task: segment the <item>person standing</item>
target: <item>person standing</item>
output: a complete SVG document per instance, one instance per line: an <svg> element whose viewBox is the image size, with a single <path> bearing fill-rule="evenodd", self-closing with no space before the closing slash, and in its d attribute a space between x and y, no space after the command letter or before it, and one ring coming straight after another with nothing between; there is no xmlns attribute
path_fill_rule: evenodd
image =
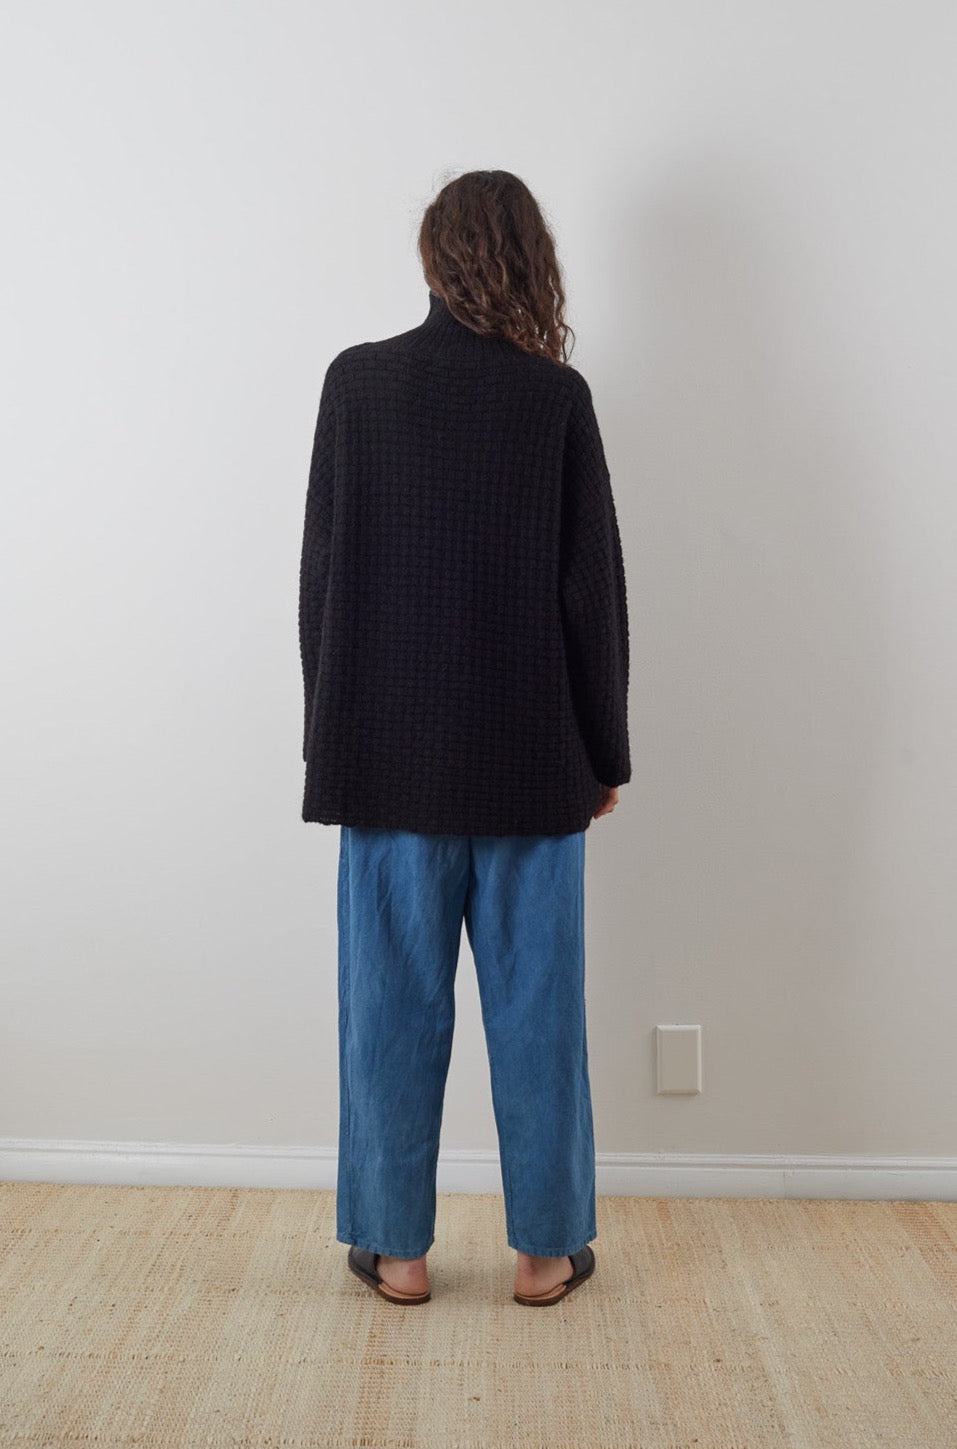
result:
<svg viewBox="0 0 957 1449"><path fill-rule="evenodd" d="M631 773L627 712L629 645L625 573L610 477L589 384L567 358L564 294L553 236L529 187L510 171L466 171L441 188L422 216L417 244L429 297L425 320L393 337L346 346L327 366L322 384L307 489L300 571L299 629L304 688L304 821L338 825L339 1140L336 1237L349 1246L348 1268L390 1302L423 1303L431 1296L425 1255L434 1241L439 1134L454 1024L454 983L463 921L476 965L501 1160L507 1239L517 1254L513 1298L532 1307L557 1302L595 1271L595 1159L584 1000L584 854L588 825L613 811Z"/></svg>

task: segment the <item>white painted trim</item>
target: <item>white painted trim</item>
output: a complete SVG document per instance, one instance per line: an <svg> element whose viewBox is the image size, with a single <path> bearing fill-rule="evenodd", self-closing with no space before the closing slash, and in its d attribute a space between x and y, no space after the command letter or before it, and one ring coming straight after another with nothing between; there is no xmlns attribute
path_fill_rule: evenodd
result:
<svg viewBox="0 0 957 1449"><path fill-rule="evenodd" d="M596 1186L598 1196L826 1198L837 1199L957 1201L957 1158L915 1158L659 1153L597 1153ZM0 1181L137 1185L336 1189L337 1149L306 1146L269 1146L0 1139ZM496 1151L440 1150L436 1190L453 1193L499 1193L503 1185Z"/></svg>

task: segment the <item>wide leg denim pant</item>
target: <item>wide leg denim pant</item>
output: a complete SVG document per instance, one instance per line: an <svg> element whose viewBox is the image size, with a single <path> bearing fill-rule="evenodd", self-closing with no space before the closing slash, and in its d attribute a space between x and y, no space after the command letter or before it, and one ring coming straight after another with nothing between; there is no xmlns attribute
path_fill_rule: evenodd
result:
<svg viewBox="0 0 957 1449"><path fill-rule="evenodd" d="M566 1256L596 1237L594 1137L587 1054L584 989L584 831L561 836L444 835L341 825L338 877L340 1113L336 1239L393 1257L420 1258L434 1242L439 1135L455 1015L454 985L463 917L476 967L500 1154L508 1245L536 1256Z"/></svg>

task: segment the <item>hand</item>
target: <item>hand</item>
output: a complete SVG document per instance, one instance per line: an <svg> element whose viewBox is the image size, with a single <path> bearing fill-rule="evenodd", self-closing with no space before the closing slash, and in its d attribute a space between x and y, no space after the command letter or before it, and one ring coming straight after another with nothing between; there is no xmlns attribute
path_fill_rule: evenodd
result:
<svg viewBox="0 0 957 1449"><path fill-rule="evenodd" d="M596 819L613 811L619 799L619 787L601 784L602 795L599 807L591 818Z"/></svg>

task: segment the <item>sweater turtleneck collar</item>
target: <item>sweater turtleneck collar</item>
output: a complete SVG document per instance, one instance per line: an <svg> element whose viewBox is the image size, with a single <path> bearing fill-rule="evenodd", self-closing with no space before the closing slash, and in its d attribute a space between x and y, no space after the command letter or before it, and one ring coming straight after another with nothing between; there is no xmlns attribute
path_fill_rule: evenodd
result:
<svg viewBox="0 0 957 1449"><path fill-rule="evenodd" d="M430 289L428 293L429 303L428 314L418 330L421 335L428 338L431 344L441 348L477 354L494 351L513 350L515 345L508 338L482 335L453 315L443 297Z"/></svg>
<svg viewBox="0 0 957 1449"><path fill-rule="evenodd" d="M452 314L444 298L430 289L428 293L429 303L429 309L428 314L423 325L432 333L446 333L453 335L459 331L473 331Z"/></svg>

